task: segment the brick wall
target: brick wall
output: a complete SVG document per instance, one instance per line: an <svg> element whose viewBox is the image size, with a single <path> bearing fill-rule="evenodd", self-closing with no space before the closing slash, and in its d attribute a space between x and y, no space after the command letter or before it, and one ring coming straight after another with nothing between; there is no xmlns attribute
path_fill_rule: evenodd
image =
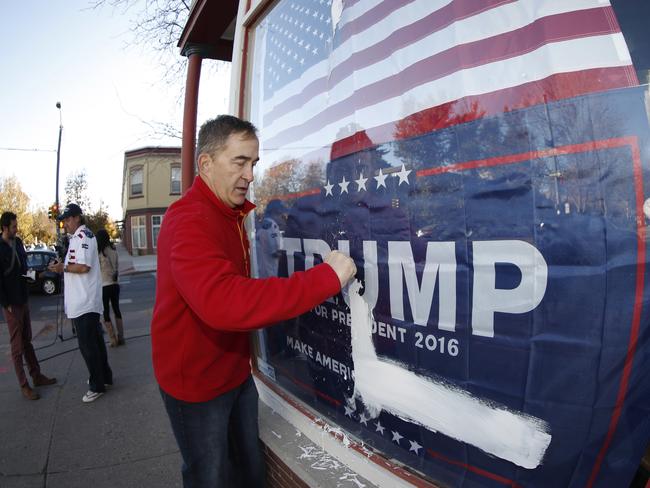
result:
<svg viewBox="0 0 650 488"><path fill-rule="evenodd" d="M300 479L296 474L292 472L282 460L269 448L264 444L262 444L262 449L267 465L267 488L309 488L307 484Z"/></svg>
<svg viewBox="0 0 650 488"><path fill-rule="evenodd" d="M151 217L154 215L164 215L167 209L165 208L145 208L132 211L127 211L124 218L124 227L122 239L126 247L130 254L134 255L134 252L132 238L131 217L138 216L144 216L146 225L146 248L138 249L139 254L143 254L148 255L157 254L157 249L153 247L153 234Z"/></svg>

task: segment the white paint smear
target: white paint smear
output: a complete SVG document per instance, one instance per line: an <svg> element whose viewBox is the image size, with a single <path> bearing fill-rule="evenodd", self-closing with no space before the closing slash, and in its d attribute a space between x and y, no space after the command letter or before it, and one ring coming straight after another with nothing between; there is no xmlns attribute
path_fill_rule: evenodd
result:
<svg viewBox="0 0 650 488"><path fill-rule="evenodd" d="M506 407L477 398L460 388L413 373L397 362L377 358L372 340L371 326L373 317L368 305L360 293L361 283L357 281L349 287L352 322L352 356L354 364L355 384L354 395L362 400L369 413L376 418L382 409L402 419L474 446L488 453L528 469L536 468L540 463L551 440L547 423L532 416L510 411Z"/></svg>

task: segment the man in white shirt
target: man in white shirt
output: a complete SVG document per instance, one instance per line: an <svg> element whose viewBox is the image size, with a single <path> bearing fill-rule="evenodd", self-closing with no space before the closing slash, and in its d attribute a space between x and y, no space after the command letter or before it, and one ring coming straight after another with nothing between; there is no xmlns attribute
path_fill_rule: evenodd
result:
<svg viewBox="0 0 650 488"><path fill-rule="evenodd" d="M108 363L100 318L100 314L103 308L102 301L102 284L96 240L92 232L85 226L81 208L73 203L69 203L58 218L64 222L65 229L69 236L69 247L64 262L50 265L50 271L64 272L64 306L67 317L71 319L76 331L80 350L89 371L88 391L81 400L86 403L92 402L99 398L113 382L112 372Z"/></svg>

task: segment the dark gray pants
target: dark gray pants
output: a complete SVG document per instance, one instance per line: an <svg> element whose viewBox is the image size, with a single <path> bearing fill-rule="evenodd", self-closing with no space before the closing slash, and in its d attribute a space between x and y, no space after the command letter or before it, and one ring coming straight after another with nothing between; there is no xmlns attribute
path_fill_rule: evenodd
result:
<svg viewBox="0 0 650 488"><path fill-rule="evenodd" d="M196 403L183 402L160 390L183 461L182 471L184 488L214 488L218 487L231 488L263 488L265 484L265 466L259 445L258 430L258 394L253 380L251 376L242 385L209 401Z"/></svg>
<svg viewBox="0 0 650 488"><path fill-rule="evenodd" d="M108 363L106 347L104 342L102 329L99 313L87 313L78 317L71 319L76 331L79 348L89 372L89 390L96 392L104 392L106 384L111 385L113 382L112 372Z"/></svg>

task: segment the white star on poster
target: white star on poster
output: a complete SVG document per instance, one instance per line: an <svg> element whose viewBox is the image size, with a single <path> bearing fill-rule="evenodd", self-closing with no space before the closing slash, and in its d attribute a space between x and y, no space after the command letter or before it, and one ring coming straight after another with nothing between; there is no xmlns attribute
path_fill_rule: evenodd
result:
<svg viewBox="0 0 650 488"><path fill-rule="evenodd" d="M398 433L400 432L395 431L391 431L392 433L392 441L397 442L395 443L399 444L399 441L404 437Z"/></svg>
<svg viewBox="0 0 650 488"><path fill-rule="evenodd" d="M384 428L379 421L375 423L376 428L376 432L380 432L382 436L384 433Z"/></svg>
<svg viewBox="0 0 650 488"><path fill-rule="evenodd" d="M419 454L419 450L422 449L422 446L417 443L417 441L411 441L409 440L410 445L409 452L412 451L416 453L416 455Z"/></svg>
<svg viewBox="0 0 650 488"><path fill-rule="evenodd" d="M408 175L413 171L411 170L406 170L405 166L403 163L400 171L394 174L394 176L399 178L400 182L399 180L398 186L402 184L402 183L406 183L408 185L410 184L408 180Z"/></svg>
<svg viewBox="0 0 650 488"><path fill-rule="evenodd" d="M356 184L358 185L358 190L356 191L366 190L367 192L366 185L366 181L369 179L363 177L363 173L361 173L359 179L355 180Z"/></svg>
<svg viewBox="0 0 650 488"><path fill-rule="evenodd" d="M351 418L352 418L352 413L354 413L354 409L346 405L344 408L345 408L345 415Z"/></svg>
<svg viewBox="0 0 650 488"><path fill-rule="evenodd" d="M367 426L367 424L368 416L367 418L363 412L360 415L360 417L359 422Z"/></svg>
<svg viewBox="0 0 650 488"><path fill-rule="evenodd" d="M348 193L348 186L350 182L346 181L345 176L344 176L341 182L341 183L337 184L341 187L341 194L346 193Z"/></svg>
<svg viewBox="0 0 650 488"><path fill-rule="evenodd" d="M384 175L382 170L381 167L378 174L379 175L373 178L377 180L377 189L382 186L386 189L386 186L385 181L388 176L389 175Z"/></svg>
<svg viewBox="0 0 650 488"><path fill-rule="evenodd" d="M326 191L326 196L331 195L329 196L333 196L332 191L332 189L334 185L330 184L329 179L324 187Z"/></svg>

